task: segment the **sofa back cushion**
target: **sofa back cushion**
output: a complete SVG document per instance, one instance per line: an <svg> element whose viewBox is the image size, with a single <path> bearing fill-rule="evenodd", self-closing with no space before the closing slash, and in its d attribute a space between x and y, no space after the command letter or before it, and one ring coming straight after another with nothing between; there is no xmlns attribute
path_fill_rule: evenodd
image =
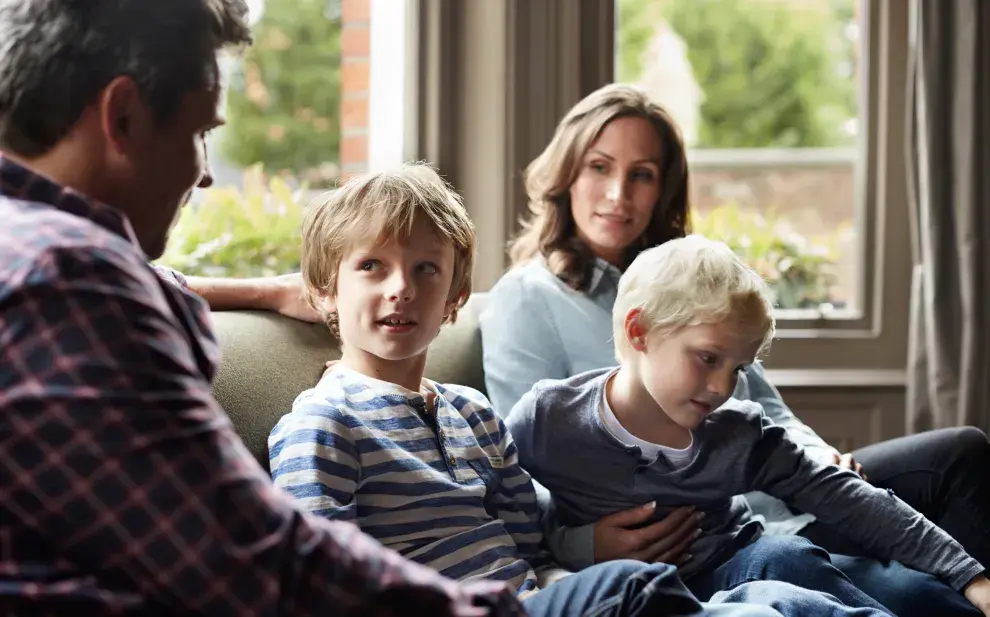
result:
<svg viewBox="0 0 990 617"><path fill-rule="evenodd" d="M303 323L274 313L251 311L226 311L212 313L213 325L223 353L220 369L214 383L214 395L231 419L235 429L261 464L268 469L267 438L275 423L290 410L295 397L304 390L314 386L321 376L325 361L341 357L338 342L324 325ZM484 392L484 379L478 316L487 301L484 293L473 294L454 324L445 326L429 349L425 374L436 381L466 385Z"/></svg>

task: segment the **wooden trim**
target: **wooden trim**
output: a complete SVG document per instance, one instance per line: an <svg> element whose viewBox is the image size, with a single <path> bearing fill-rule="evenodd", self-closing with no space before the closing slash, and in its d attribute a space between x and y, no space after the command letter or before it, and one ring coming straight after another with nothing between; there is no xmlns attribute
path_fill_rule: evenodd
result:
<svg viewBox="0 0 990 617"><path fill-rule="evenodd" d="M407 0L416 3L419 26L415 138L410 140L409 158L430 161L459 189L478 229L479 243L474 289L484 292L498 279L506 267L505 248L526 208L521 172L550 140L559 118L584 95L613 79L615 18L613 0ZM903 370L906 360L910 259L904 153L905 60L907 49L907 9L899 3L865 0L871 15L868 43L867 134L864 150L869 162L860 183L864 262L870 298L861 319L780 319L778 337L767 360L768 368L820 371L840 367L851 370Z"/></svg>
<svg viewBox="0 0 990 617"><path fill-rule="evenodd" d="M499 278L506 265L505 248L527 206L521 173L548 143L561 116L584 95L612 79L614 8L613 0L487 0L476 2L457 0L409 0L416 1L420 35L417 50L416 136L409 140L408 158L430 161L461 193L478 230L479 242L475 289L486 290Z"/></svg>
<svg viewBox="0 0 990 617"><path fill-rule="evenodd" d="M801 388L888 388L903 389L906 384L906 374L904 370L886 369L767 369L766 373L769 381L777 387L782 389Z"/></svg>

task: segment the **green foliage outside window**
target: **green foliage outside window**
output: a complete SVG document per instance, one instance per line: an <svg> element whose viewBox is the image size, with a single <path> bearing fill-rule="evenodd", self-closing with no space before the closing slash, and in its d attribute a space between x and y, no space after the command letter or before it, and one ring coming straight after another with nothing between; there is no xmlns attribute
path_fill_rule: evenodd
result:
<svg viewBox="0 0 990 617"><path fill-rule="evenodd" d="M784 309L815 309L831 301L833 286L837 283L834 271L837 259L837 233L811 239L788 229L785 222L775 217L740 208L734 204L726 204L703 214L694 213L692 217L692 232L724 242L763 277L770 289L774 306Z"/></svg>
<svg viewBox="0 0 990 617"><path fill-rule="evenodd" d="M301 256L300 229L304 210L302 201L305 189L293 190L278 176L266 179L259 165L244 172L244 190L233 188L212 188L205 191L202 202L186 206L171 233L167 250L159 262L191 276L234 277L267 276L299 271Z"/></svg>
<svg viewBox="0 0 990 617"><path fill-rule="evenodd" d="M851 74L856 48L843 31L853 20L850 0L803 2L736 0L618 0L618 76L621 81L637 81L643 69L644 55L659 23L665 20L684 41L694 77L704 92L697 146L701 148L785 148L847 146L855 139L845 131L845 122L857 116L856 87Z"/></svg>
<svg viewBox="0 0 990 617"><path fill-rule="evenodd" d="M263 18L255 29L256 41L233 76L228 96L228 124L221 137L222 156L230 162L246 168L243 189L214 188L204 192L202 201L183 210L161 262L189 275L246 277L285 273L299 269L303 189L293 190L283 174L315 184L333 180L320 170L338 161L340 90L340 19L327 13L332 4L326 0L266 0ZM785 2L760 2L758 12L745 0L618 0L619 28L617 33L619 80L635 81L642 69L643 54L660 20L665 19L686 42L695 77L705 91L699 147L794 147L844 145L849 139L840 131L843 121L856 115L855 89L849 78L836 72L839 65L852 63L852 46L841 40L841 27L852 20L850 0L827 0L831 10L813 12ZM813 241L787 231L781 221L728 204L692 218L695 232L725 241L768 281L779 308L809 308L828 302L834 285L835 243L829 239Z"/></svg>
<svg viewBox="0 0 990 617"><path fill-rule="evenodd" d="M242 167L262 163L268 171L287 172L298 178L313 178L332 183L337 173L320 171L329 165L334 169L339 158L340 130L341 24L338 16L329 15L330 3L326 0L266 0L264 14L254 30L255 44L249 48L231 79L227 111L228 123L223 132L221 146L223 158Z"/></svg>
<svg viewBox="0 0 990 617"><path fill-rule="evenodd" d="M305 188L294 191L278 175L267 180L259 166L245 172L244 189L212 188L206 191L202 202L186 207L172 231L167 251L159 262L192 276L245 277L266 276L298 271L301 257L300 228L304 212ZM779 308L814 308L829 301L831 288L834 284L835 243L832 237L812 240L788 231L781 221L727 204L702 215L695 213L692 218L693 232L724 241L766 279Z"/></svg>

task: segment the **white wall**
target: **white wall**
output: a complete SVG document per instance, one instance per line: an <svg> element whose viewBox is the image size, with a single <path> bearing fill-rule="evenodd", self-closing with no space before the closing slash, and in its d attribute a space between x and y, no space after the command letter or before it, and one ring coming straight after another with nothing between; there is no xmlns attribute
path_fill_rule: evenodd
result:
<svg viewBox="0 0 990 617"><path fill-rule="evenodd" d="M370 57L368 162L368 171L375 172L403 163L405 106L407 94L405 84L407 21L407 3L403 0L370 0L370 36L371 40Z"/></svg>

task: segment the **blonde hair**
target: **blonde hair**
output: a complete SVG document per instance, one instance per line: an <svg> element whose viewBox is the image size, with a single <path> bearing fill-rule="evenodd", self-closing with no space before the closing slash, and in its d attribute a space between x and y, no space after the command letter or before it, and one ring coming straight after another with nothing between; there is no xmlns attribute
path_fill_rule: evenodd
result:
<svg viewBox="0 0 990 617"><path fill-rule="evenodd" d="M578 291L587 289L593 270L594 254L577 235L568 191L579 175L587 151L609 123L617 118L636 117L646 120L654 126L660 143L660 195L649 224L642 237L629 248L626 261L631 262L639 251L685 235L689 230L688 209L688 172L685 148L678 128L667 112L641 89L626 84L610 84L591 93L573 107L560 122L552 139L545 149L525 170L525 181L530 213L520 233L510 244L509 253L512 266L516 268L539 254L544 257L550 270L569 286Z"/></svg>
<svg viewBox="0 0 990 617"><path fill-rule="evenodd" d="M354 242L371 237L381 244L407 239L416 221L424 217L442 239L451 243L454 249L454 267L449 299L457 302L447 321L452 322L470 294L476 242L475 230L459 195L427 164L405 164L390 171L354 176L338 188L322 196L308 208L302 226L302 275L304 283L304 297L309 305L322 314L331 330L337 335L337 315L325 313L320 298L335 295L339 265L344 255Z"/></svg>
<svg viewBox="0 0 990 617"><path fill-rule="evenodd" d="M617 359L620 363L629 346L625 333L625 320L631 310L639 308L641 324L648 333L672 332L682 327L723 322L731 317L737 319L742 326L759 333L762 338L759 354L767 351L776 330L766 282L724 243L707 239L699 235L690 235L641 252L620 278L616 301L613 307L613 334Z"/></svg>

